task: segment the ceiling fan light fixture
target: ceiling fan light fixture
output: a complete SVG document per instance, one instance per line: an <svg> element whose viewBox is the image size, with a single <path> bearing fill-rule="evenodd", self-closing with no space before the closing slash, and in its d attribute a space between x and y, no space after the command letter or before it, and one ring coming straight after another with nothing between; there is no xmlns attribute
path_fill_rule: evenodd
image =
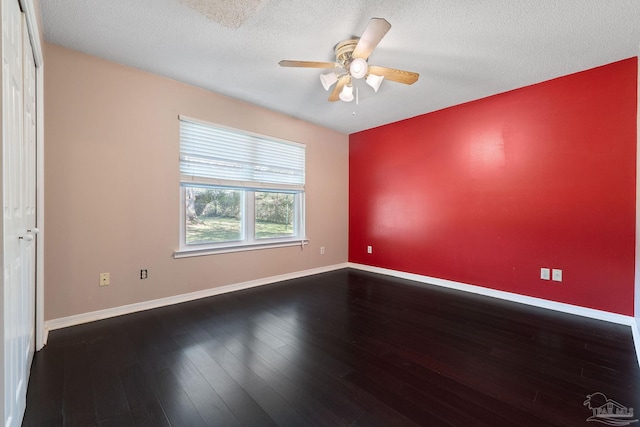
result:
<svg viewBox="0 0 640 427"><path fill-rule="evenodd" d="M349 102L353 101L354 97L353 90L353 86L349 85L345 85L342 90L339 96L340 99L345 102Z"/></svg>
<svg viewBox="0 0 640 427"><path fill-rule="evenodd" d="M372 74L369 74L366 79L366 83L371 87L373 88L375 92L377 92L384 78L384 76L380 76Z"/></svg>
<svg viewBox="0 0 640 427"><path fill-rule="evenodd" d="M338 79L337 75L334 71L330 73L320 75L320 79L324 89L328 91L332 85L336 83Z"/></svg>
<svg viewBox="0 0 640 427"><path fill-rule="evenodd" d="M368 65L365 59L361 58L354 58L349 66L349 70L350 74L353 78L359 79L365 77L368 71Z"/></svg>
<svg viewBox="0 0 640 427"><path fill-rule="evenodd" d="M278 64L283 67L296 67L326 69L325 74L320 75L320 81L327 92L333 85L333 89L328 99L331 103L340 100L350 103L354 98L358 104L358 85L356 84L354 95L353 79L364 79L369 86L377 92L383 80L387 80L408 85L415 83L419 77L419 73L368 64L368 60L376 47L392 26L384 18L372 18L360 37L354 37L341 41L334 47L335 61L331 62L288 60L281 60ZM330 71L340 69L338 72Z"/></svg>

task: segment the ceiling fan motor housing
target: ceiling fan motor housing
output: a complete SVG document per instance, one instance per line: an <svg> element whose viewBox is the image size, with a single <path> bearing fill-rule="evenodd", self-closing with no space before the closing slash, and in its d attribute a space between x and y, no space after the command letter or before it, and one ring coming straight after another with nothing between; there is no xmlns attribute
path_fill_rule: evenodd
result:
<svg viewBox="0 0 640 427"><path fill-rule="evenodd" d="M336 61L344 68L348 70L350 67L352 60L352 54L360 38L354 38L352 39L344 40L336 45L335 49Z"/></svg>

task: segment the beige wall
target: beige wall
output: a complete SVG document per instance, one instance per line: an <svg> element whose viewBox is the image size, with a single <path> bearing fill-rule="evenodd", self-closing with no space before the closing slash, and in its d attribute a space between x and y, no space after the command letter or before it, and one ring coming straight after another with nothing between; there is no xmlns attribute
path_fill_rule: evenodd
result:
<svg viewBox="0 0 640 427"><path fill-rule="evenodd" d="M50 44L45 44L45 228L45 320L53 319L273 276L347 262L348 216L348 136L289 117L180 83ZM179 242L179 133L178 114L307 144L306 226L310 245L304 248L293 247L178 259L172 259ZM100 272L110 272L112 285L102 288L97 285ZM140 280L138 271L143 268L149 269L149 279ZM320 255L320 246L326 247L326 255Z"/></svg>

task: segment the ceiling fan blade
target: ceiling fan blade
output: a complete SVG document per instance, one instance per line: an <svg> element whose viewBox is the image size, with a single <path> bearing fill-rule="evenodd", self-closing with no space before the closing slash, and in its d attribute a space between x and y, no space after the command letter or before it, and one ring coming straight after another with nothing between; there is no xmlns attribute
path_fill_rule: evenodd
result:
<svg viewBox="0 0 640 427"><path fill-rule="evenodd" d="M350 78L346 75L345 75L339 78L337 83L329 98L329 101L334 102L339 100L339 96L344 87L348 82Z"/></svg>
<svg viewBox="0 0 640 427"><path fill-rule="evenodd" d="M383 18L372 18L366 28L356 46L352 54L352 58L362 58L366 60L381 40L391 28L391 24Z"/></svg>
<svg viewBox="0 0 640 427"><path fill-rule="evenodd" d="M369 66L369 73L385 77L385 79L400 83L411 85L417 81L419 77L418 73L401 70L391 68L376 66Z"/></svg>
<svg viewBox="0 0 640 427"><path fill-rule="evenodd" d="M283 67L295 67L318 68L322 68L326 69L331 68L338 68L339 66L337 63L331 62L302 61L290 60L281 60L278 64Z"/></svg>

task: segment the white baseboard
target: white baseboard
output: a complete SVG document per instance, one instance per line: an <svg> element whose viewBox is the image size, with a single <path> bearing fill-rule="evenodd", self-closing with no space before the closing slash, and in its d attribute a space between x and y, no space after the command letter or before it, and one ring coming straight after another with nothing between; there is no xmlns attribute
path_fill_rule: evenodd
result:
<svg viewBox="0 0 640 427"><path fill-rule="evenodd" d="M344 263L275 276L224 286L184 294L137 303L101 310L45 321L43 339L45 345L50 331L63 328L142 311L171 305L195 300L203 298L274 283L313 275L332 271L349 267L347 263Z"/></svg>
<svg viewBox="0 0 640 427"><path fill-rule="evenodd" d="M347 268L351 268L394 277L411 280L419 283L444 287L548 309L614 323L631 326L637 358L640 365L640 334L639 327L634 317L562 303L547 300L448 280L393 270L353 263L344 263L270 277L184 294L91 312L45 321L43 335L43 343L47 342L49 331L99 320L203 298L279 282Z"/></svg>
<svg viewBox="0 0 640 427"><path fill-rule="evenodd" d="M636 319L636 322L632 325L631 326L633 337L635 348L636 354L638 361L639 365L640 363L640 334L638 321Z"/></svg>
<svg viewBox="0 0 640 427"><path fill-rule="evenodd" d="M640 335L639 326L634 317L557 302L483 287L469 284L394 270L353 263L348 263L349 268L411 280L423 284L439 286L496 298L518 303L521 303L533 306L605 321L618 324L626 325L631 327L637 359L640 365Z"/></svg>

